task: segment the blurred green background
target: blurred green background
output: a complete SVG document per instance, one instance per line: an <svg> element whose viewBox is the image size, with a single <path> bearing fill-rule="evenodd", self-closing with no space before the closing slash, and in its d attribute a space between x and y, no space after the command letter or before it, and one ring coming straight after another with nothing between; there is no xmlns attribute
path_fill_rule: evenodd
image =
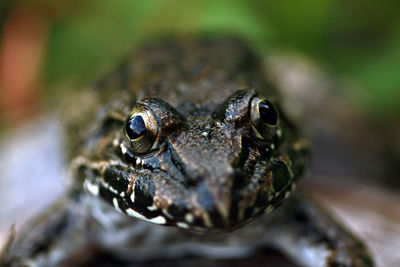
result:
<svg viewBox="0 0 400 267"><path fill-rule="evenodd" d="M63 0L13 1L8 0L0 2L1 44L4 46L6 37L10 34L11 21L16 17L23 20L24 16L13 16L21 10L35 15L33 20L39 23L43 55L39 57L43 62L39 64L40 88L44 88L44 93L35 95L51 95L61 88L75 88L90 81L113 65L133 46L144 39L164 33L211 32L220 31L233 33L244 38L263 55L275 50L299 53L321 65L331 74L348 79L355 85L350 88L343 89L354 105L374 120L387 120L400 115L400 17L397 13L400 9L400 2L395 0L354 0L350 1L338 0L264 1L215 0L169 1L153 0L139 1L125 0L111 1L107 0L67 1ZM22 27L28 32L38 25L27 19ZM3 92L8 84L3 82ZM2 112L7 114L7 109L2 108Z"/></svg>

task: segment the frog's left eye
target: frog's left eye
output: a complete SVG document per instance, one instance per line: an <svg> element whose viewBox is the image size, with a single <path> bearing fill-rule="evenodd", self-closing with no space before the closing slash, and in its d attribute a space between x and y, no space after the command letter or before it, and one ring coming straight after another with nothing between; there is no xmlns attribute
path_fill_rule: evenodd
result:
<svg viewBox="0 0 400 267"><path fill-rule="evenodd" d="M256 135L261 138L267 140L271 138L275 135L276 130L279 123L279 114L275 106L268 99L262 98L254 97L251 102L251 108L250 115L254 130Z"/></svg>
<svg viewBox="0 0 400 267"><path fill-rule="evenodd" d="M275 126L277 123L278 119L278 115L277 111L272 103L265 99L257 101L257 112L259 117L263 122L269 126Z"/></svg>
<svg viewBox="0 0 400 267"><path fill-rule="evenodd" d="M157 145L158 139L159 128L156 120L154 116L151 111L144 108L139 108L134 110L128 118L125 125L125 130L126 134L130 141L133 152L138 154L142 154L147 152Z"/></svg>

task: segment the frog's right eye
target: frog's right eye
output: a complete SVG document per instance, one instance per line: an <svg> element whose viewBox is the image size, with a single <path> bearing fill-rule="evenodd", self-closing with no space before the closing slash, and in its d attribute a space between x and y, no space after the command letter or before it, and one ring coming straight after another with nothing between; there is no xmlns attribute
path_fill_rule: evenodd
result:
<svg viewBox="0 0 400 267"><path fill-rule="evenodd" d="M130 116L128 118L125 125L125 132L130 141L131 147L134 153L141 154L145 153L157 146L158 140L159 127L155 118L151 111L144 109L134 109Z"/></svg>
<svg viewBox="0 0 400 267"><path fill-rule="evenodd" d="M126 124L126 132L128 136L131 140L136 140L144 136L146 129L145 123L142 116L140 115L134 115L133 117L129 118Z"/></svg>

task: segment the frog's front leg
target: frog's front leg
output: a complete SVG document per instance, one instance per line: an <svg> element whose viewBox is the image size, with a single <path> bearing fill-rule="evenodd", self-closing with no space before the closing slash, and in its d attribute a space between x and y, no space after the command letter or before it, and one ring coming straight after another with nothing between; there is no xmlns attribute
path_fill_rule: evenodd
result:
<svg viewBox="0 0 400 267"><path fill-rule="evenodd" d="M373 266L373 262L363 242L353 235L338 222L312 201L301 195L295 195L289 201L281 210L276 212L280 215L275 220L280 220L272 224L272 227L268 227L268 231L272 238L274 244L281 249L288 255L305 266Z"/></svg>
<svg viewBox="0 0 400 267"><path fill-rule="evenodd" d="M90 249L95 248L96 240L101 228L101 224L94 220L88 208L88 201L89 197L86 193L82 191L80 183L74 183L68 192L43 212L23 225L22 229L15 234L11 234L8 242L2 250L0 254L0 266L56 266L63 262L77 259L79 262L79 257L74 257L74 255L81 255L85 256L90 255ZM76 177L82 170L85 165L79 162L71 167L71 176ZM84 174L91 177L95 174L88 171ZM85 254L81 254L84 250Z"/></svg>
<svg viewBox="0 0 400 267"><path fill-rule="evenodd" d="M4 248L0 256L0 266L55 266L75 253L79 253L79 251L88 251L84 248L89 248L92 233L97 227L97 223L91 219L84 206L81 202L81 195L76 193L70 193L66 196L64 196L39 216L33 219L18 232L15 236L12 234L8 243Z"/></svg>

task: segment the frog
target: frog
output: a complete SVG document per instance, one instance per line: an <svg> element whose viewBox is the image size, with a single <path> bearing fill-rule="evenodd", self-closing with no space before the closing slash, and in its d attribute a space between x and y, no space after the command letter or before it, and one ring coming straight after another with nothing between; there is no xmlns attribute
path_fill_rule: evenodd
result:
<svg viewBox="0 0 400 267"><path fill-rule="evenodd" d="M169 37L150 42L134 50L113 70L77 95L69 99L62 112L66 135L65 153L70 162L68 189L66 194L27 224L17 233L13 232L0 255L1 266L73 266L73 260L96 248L126 262L144 262L156 259L164 260L197 257L208 259L233 259L250 257L262 247L274 247L300 266L374 266L373 260L365 244L318 204L296 187L309 168L311 145L301 129L284 111L278 91L266 77L260 57L240 38L223 35Z"/></svg>

